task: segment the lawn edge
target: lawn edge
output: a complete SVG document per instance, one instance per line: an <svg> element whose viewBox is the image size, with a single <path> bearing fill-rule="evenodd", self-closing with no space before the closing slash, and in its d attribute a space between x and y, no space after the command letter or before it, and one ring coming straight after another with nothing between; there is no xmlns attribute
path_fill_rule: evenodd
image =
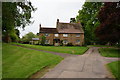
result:
<svg viewBox="0 0 120 80"><path fill-rule="evenodd" d="M38 70L34 73L32 74L28 77L29 79L36 78L41 78L48 72L54 68L65 59L63 58L60 62L56 64L52 64L44 66L42 69ZM39 77L34 75L38 74L37 75L39 74Z"/></svg>
<svg viewBox="0 0 120 80"><path fill-rule="evenodd" d="M106 63L108 64L105 64L105 66L108 71L109 76L113 77L111 78L116 78L114 74L113 75L112 71L108 65L110 63Z"/></svg>
<svg viewBox="0 0 120 80"><path fill-rule="evenodd" d="M22 47L31 49L44 51L48 51L48 53L51 52L56 52L54 51L50 51L42 49L33 48L22 45L12 43L11 45ZM61 54L66 54L79 55L83 55L89 48L90 47L85 47L88 48L81 54L77 54L67 53L63 53ZM55 53L59 53L61 52L57 52Z"/></svg>
<svg viewBox="0 0 120 80"><path fill-rule="evenodd" d="M113 57L107 56L103 56L100 50L101 49L104 47L100 47L98 50L98 51L102 57L109 58L120 58L120 57Z"/></svg>

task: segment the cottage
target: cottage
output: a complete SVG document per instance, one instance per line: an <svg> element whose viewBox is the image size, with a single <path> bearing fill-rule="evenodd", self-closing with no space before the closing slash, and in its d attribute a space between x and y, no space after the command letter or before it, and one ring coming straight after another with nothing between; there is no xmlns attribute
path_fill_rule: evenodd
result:
<svg viewBox="0 0 120 80"><path fill-rule="evenodd" d="M43 36L43 34L46 38L45 44L56 45L60 45L62 42L63 45L67 45L69 43L73 45L78 45L82 46L84 43L84 32L82 28L82 25L79 23L67 23L59 22L59 19L57 19L56 28L51 28L41 27L41 24L40 27L40 31L39 29L40 36Z"/></svg>

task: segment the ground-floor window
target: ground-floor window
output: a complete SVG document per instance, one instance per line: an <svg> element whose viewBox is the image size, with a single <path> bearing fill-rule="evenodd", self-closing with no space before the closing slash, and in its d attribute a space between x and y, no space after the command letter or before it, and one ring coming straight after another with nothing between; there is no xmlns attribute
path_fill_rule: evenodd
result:
<svg viewBox="0 0 120 80"><path fill-rule="evenodd" d="M50 44L50 40L45 40L45 44Z"/></svg>
<svg viewBox="0 0 120 80"><path fill-rule="evenodd" d="M80 42L79 38L78 40L77 38L76 43L79 44Z"/></svg>
<svg viewBox="0 0 120 80"><path fill-rule="evenodd" d="M66 40L63 40L63 44L68 44L68 40L64 39Z"/></svg>
<svg viewBox="0 0 120 80"><path fill-rule="evenodd" d="M46 38L48 36L50 35L47 33L44 34Z"/></svg>

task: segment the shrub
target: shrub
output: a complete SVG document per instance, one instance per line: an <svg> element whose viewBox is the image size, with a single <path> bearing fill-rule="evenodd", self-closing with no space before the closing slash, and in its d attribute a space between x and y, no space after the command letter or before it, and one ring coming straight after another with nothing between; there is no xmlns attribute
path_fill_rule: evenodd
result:
<svg viewBox="0 0 120 80"><path fill-rule="evenodd" d="M67 46L73 46L73 44L72 43L68 43Z"/></svg>

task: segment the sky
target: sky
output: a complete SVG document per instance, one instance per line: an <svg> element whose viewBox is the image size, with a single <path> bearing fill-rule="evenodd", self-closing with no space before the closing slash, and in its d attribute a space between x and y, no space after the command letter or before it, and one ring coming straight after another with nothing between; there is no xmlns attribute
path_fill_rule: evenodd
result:
<svg viewBox="0 0 120 80"><path fill-rule="evenodd" d="M30 20L34 21L34 23L29 25L30 26L26 26L25 29L26 30L20 29L19 28L20 32L20 37L21 37L30 32L33 32L34 34L39 33L39 25L41 24L42 27L50 27L55 28L56 26L56 22L58 18L60 22L65 22L69 23L70 22L70 18L75 18L78 14L78 12L81 8L82 10L82 5L84 4L85 0L29 0L31 1L33 6L38 9L34 12L32 12L32 19Z"/></svg>

